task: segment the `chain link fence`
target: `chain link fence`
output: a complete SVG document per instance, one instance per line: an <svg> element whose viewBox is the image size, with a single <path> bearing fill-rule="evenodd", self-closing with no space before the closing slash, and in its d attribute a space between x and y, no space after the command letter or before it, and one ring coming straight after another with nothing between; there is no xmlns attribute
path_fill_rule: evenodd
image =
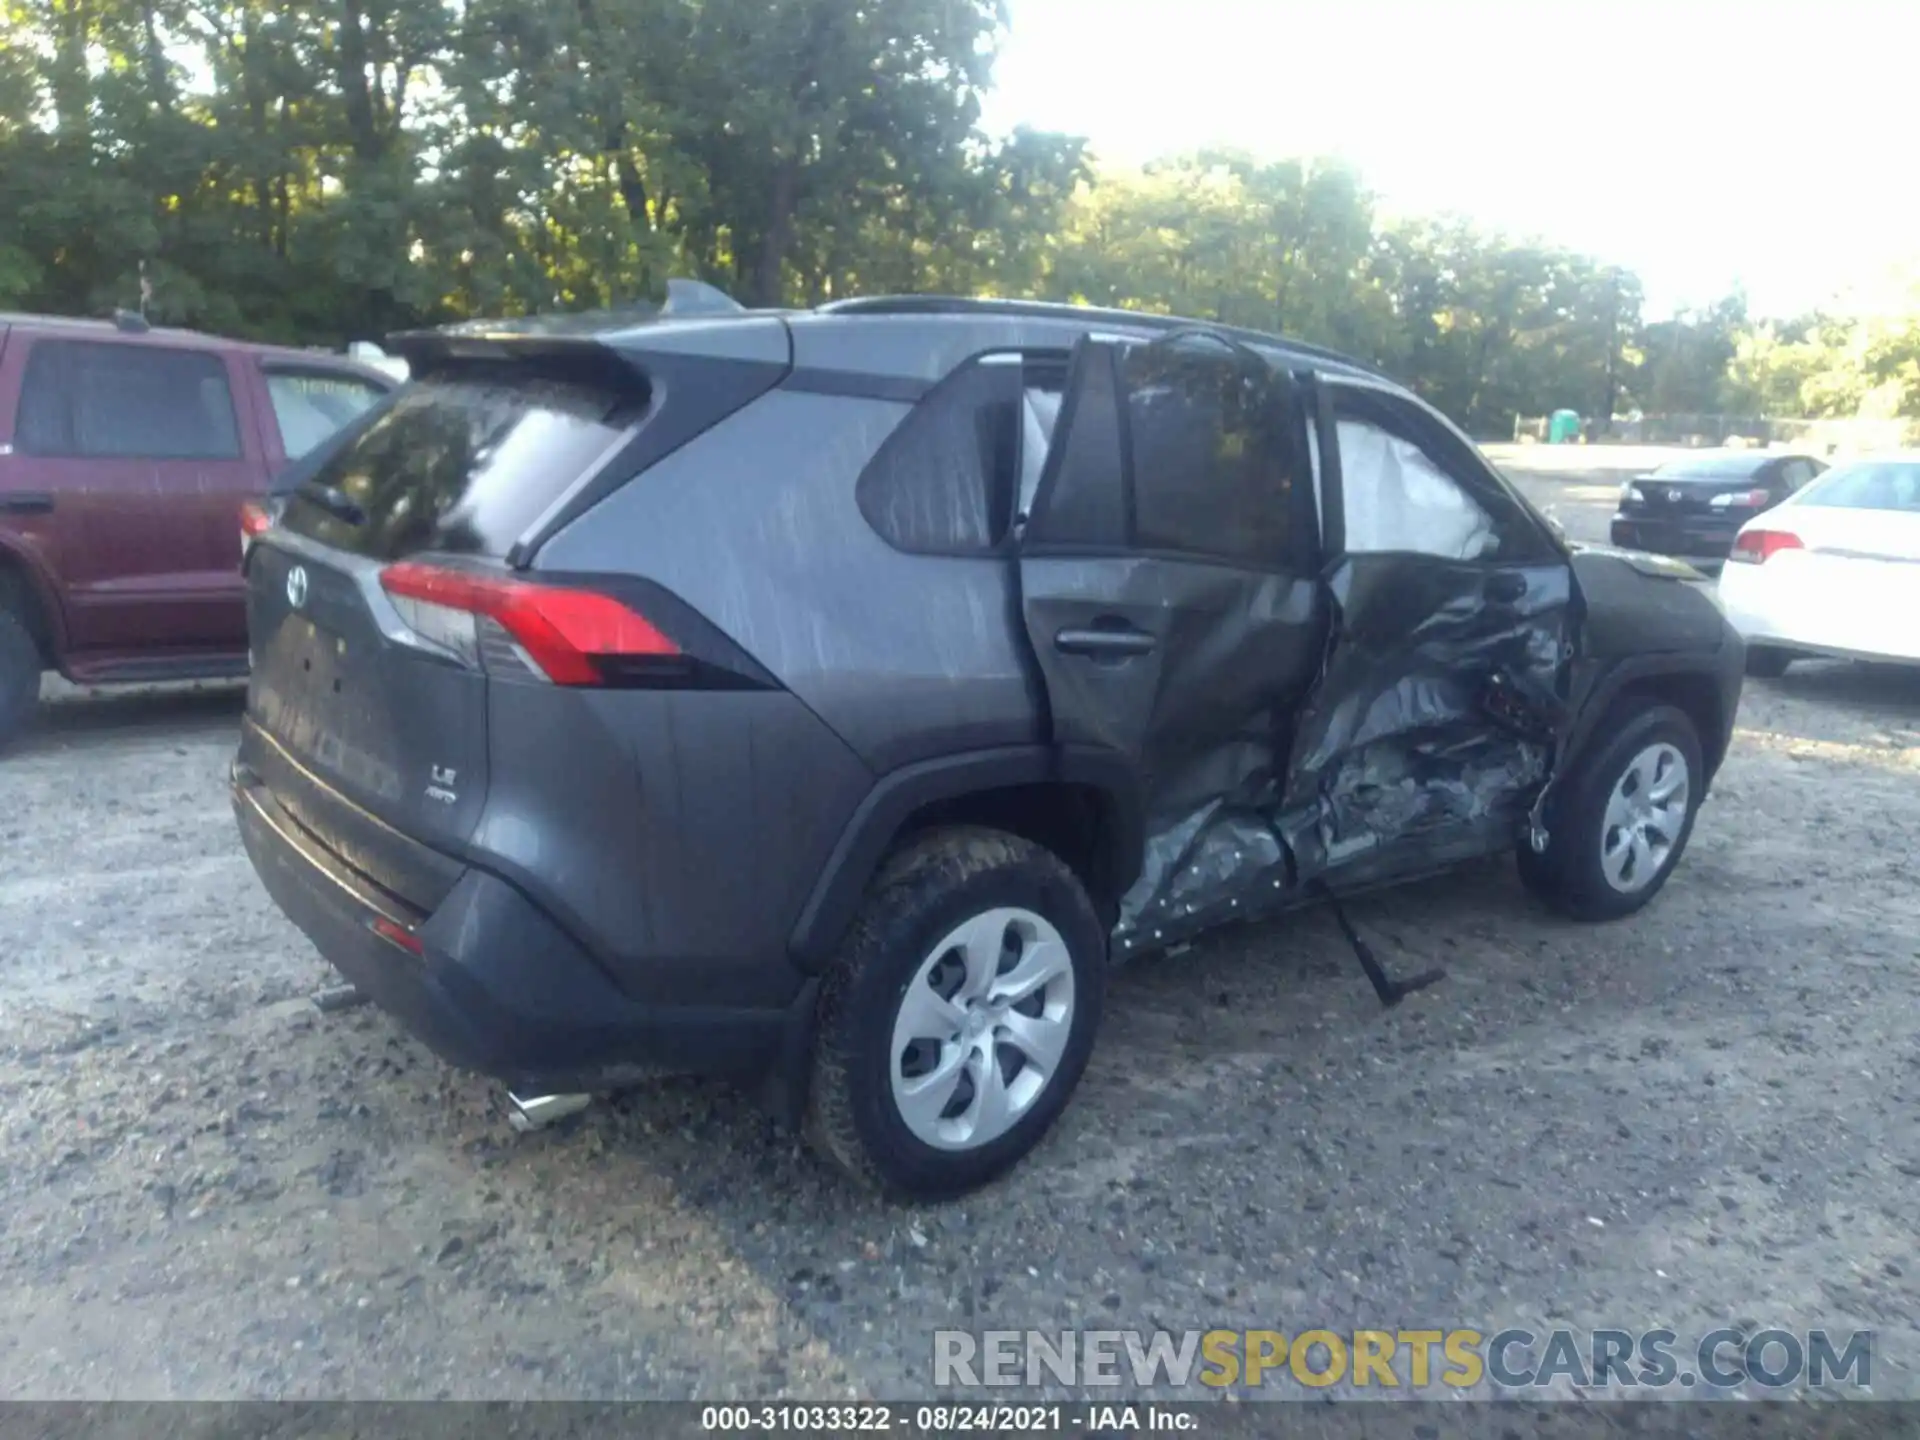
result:
<svg viewBox="0 0 1920 1440"><path fill-rule="evenodd" d="M1788 447L1822 457L1920 447L1920 420L1775 418L1717 415L1637 415L1614 418L1605 433L1597 433L1592 419L1583 420L1583 434L1587 442L1708 448L1731 447ZM1551 417L1516 418L1513 438L1516 443L1547 442Z"/></svg>

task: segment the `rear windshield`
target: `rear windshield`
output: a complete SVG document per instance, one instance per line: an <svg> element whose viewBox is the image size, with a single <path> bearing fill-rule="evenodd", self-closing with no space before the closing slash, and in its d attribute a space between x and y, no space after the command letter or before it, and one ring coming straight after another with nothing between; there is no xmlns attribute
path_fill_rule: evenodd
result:
<svg viewBox="0 0 1920 1440"><path fill-rule="evenodd" d="M1800 492L1795 503L1808 506L1914 512L1920 512L1920 463L1862 463L1838 468Z"/></svg>
<svg viewBox="0 0 1920 1440"><path fill-rule="evenodd" d="M294 491L285 522L289 529L343 550L384 559L430 549L500 558L561 495L615 446L640 413L635 395L586 384L507 374L477 373L419 380L405 389L352 441L311 469ZM365 518L355 523L307 497L319 486L339 491Z"/></svg>
<svg viewBox="0 0 1920 1440"><path fill-rule="evenodd" d="M1699 479L1741 479L1750 477L1766 463L1766 459L1741 456L1705 456L1668 462L1653 472L1653 478L1682 480Z"/></svg>
<svg viewBox="0 0 1920 1440"><path fill-rule="evenodd" d="M269 371L266 383L287 458L301 458L378 401L389 389L360 377L335 372Z"/></svg>

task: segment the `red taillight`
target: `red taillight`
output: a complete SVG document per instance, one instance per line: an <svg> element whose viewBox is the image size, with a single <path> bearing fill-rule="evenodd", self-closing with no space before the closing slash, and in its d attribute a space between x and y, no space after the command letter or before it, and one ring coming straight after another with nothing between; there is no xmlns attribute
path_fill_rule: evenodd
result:
<svg viewBox="0 0 1920 1440"><path fill-rule="evenodd" d="M240 504L238 516L240 532L241 557L243 570L253 543L274 526L281 501L269 500L265 501L249 500Z"/></svg>
<svg viewBox="0 0 1920 1440"><path fill-rule="evenodd" d="M1729 557L1734 562L1761 564L1781 551L1803 549L1803 541L1792 532L1764 529L1744 530L1736 539Z"/></svg>
<svg viewBox="0 0 1920 1440"><path fill-rule="evenodd" d="M373 932L394 945L415 955L424 955L424 943L413 930L385 917L376 917L370 925Z"/></svg>
<svg viewBox="0 0 1920 1440"><path fill-rule="evenodd" d="M649 658L679 658L681 650L646 619L613 598L597 592L545 586L408 561L387 567L381 574L381 585L390 595L441 611L497 623L545 678L562 685L595 686L608 681L602 662ZM477 636L464 637L461 643L445 640L431 612L402 613L412 627L446 644L477 664L482 647Z"/></svg>

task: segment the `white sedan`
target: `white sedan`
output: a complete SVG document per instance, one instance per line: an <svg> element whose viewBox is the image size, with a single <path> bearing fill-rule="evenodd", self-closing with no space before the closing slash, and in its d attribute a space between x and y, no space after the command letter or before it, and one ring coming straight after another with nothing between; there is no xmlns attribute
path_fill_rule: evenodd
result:
<svg viewBox="0 0 1920 1440"><path fill-rule="evenodd" d="M1824 656L1920 663L1920 452L1868 458L1834 468L1741 528L1719 583L1719 597L1729 618L1748 643L1748 673L1778 677L1797 656Z"/></svg>

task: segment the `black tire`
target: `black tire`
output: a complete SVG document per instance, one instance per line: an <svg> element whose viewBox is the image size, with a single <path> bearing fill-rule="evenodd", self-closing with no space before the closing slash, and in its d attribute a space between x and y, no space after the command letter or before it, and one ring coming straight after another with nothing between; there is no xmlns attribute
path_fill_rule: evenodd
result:
<svg viewBox="0 0 1920 1440"><path fill-rule="evenodd" d="M1038 1143L1070 1100L1090 1056L1103 1004L1108 959L1107 936L1082 885L1064 863L1043 847L1009 834L975 827L936 831L909 844L882 868L842 949L822 979L806 1128L814 1146L860 1182L899 1199L947 1199L975 1189L1008 1170ZM1026 1111L998 1138L970 1149L939 1149L911 1131L893 1095L893 1027L909 988L938 943L971 917L1002 907L1020 907L1047 921L1065 943L1072 977L1072 1006L1060 1059Z"/></svg>
<svg viewBox="0 0 1920 1440"><path fill-rule="evenodd" d="M20 617L0 603L0 750L4 748L25 730L37 709L42 671L41 657L37 645Z"/></svg>
<svg viewBox="0 0 1920 1440"><path fill-rule="evenodd" d="M1640 910L1662 889L1682 857L1691 834L1706 781L1697 729L1687 714L1675 706L1648 700L1614 710L1571 772L1561 779L1543 817L1550 837L1545 854L1536 854L1523 844L1518 856L1521 877L1531 890L1563 913L1581 920L1600 921L1622 918ZM1663 860L1637 888L1623 889L1610 882L1603 866L1607 806L1633 760L1655 744L1669 744L1682 756L1687 769L1688 794L1684 817Z"/></svg>
<svg viewBox="0 0 1920 1440"><path fill-rule="evenodd" d="M1795 657L1789 651L1770 646L1749 646L1746 653L1745 671L1748 676L1767 679L1777 679L1784 675Z"/></svg>

